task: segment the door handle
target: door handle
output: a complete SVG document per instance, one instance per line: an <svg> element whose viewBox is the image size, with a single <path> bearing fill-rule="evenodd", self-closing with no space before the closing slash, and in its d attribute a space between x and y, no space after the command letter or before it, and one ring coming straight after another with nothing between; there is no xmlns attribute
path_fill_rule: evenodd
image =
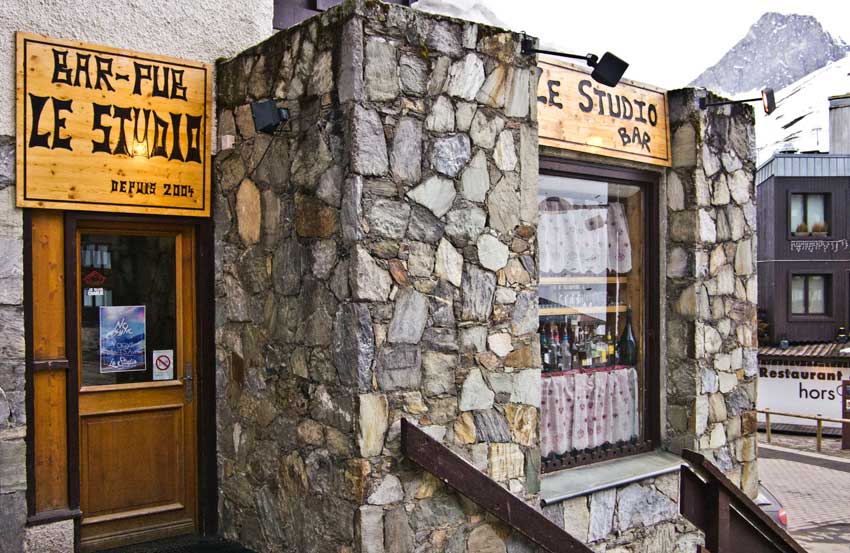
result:
<svg viewBox="0 0 850 553"><path fill-rule="evenodd" d="M186 403L191 403L193 400L193 384L192 367L191 363L184 363L184 375L182 379L184 383Z"/></svg>

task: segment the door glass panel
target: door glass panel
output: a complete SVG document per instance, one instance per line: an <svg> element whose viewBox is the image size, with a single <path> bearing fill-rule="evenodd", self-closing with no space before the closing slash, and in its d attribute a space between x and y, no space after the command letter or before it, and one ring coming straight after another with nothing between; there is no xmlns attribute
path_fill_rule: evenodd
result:
<svg viewBox="0 0 850 553"><path fill-rule="evenodd" d="M83 386L149 382L155 380L167 380L177 376L175 367L177 335L176 328L176 236L119 235L92 233L80 235L80 262L81 324L80 339ZM157 359L153 359L154 350L158 352Z"/></svg>

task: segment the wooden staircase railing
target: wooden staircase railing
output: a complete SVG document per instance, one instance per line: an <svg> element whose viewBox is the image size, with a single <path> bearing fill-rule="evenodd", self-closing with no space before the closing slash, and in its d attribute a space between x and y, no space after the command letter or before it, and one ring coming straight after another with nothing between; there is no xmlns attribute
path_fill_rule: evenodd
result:
<svg viewBox="0 0 850 553"><path fill-rule="evenodd" d="M706 537L706 545L701 551L705 553L807 553L784 529L766 515L759 506L736 486L715 466L702 455L686 449L681 455L691 464L681 470L680 510L682 515L703 531Z"/></svg>
<svg viewBox="0 0 850 553"><path fill-rule="evenodd" d="M507 490L446 447L403 418L401 424L401 442L404 455L449 486L501 520L550 553L592 553L591 549L551 521L541 513Z"/></svg>

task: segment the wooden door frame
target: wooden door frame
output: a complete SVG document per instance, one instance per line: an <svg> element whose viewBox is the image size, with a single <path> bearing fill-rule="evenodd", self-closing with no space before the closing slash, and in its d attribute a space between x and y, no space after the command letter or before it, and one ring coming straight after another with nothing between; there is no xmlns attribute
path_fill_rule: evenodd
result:
<svg viewBox="0 0 850 553"><path fill-rule="evenodd" d="M61 512L36 513L34 500L36 485L32 425L34 421L32 343L33 306L32 301L32 225L28 210L24 210L25 274L24 278L25 296L24 312L27 355L26 371L27 425L27 491L28 525L74 519L75 549L79 546L81 515L80 510L79 419L78 346L78 330L76 234L79 221L148 224L171 224L190 225L195 228L195 265L197 366L196 371L196 437L197 486L196 495L199 534L216 535L218 520L217 511L216 426L214 332L214 252L212 220L206 218L108 214L104 213L65 211L64 219L65 335L67 356L66 403L68 487L68 510Z"/></svg>

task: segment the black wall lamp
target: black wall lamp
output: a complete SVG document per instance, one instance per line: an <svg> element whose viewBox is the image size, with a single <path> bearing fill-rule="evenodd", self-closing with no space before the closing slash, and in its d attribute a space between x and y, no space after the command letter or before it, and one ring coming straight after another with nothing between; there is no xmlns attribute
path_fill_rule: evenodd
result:
<svg viewBox="0 0 850 553"><path fill-rule="evenodd" d="M593 79L602 84L611 87L616 86L622 77L629 65L628 63L613 54L609 52L604 53L601 59L594 54L579 55L553 51L537 49L532 38L524 37L522 40L522 52L524 55L537 54L543 54L582 60L586 61L589 66L593 68L591 75Z"/></svg>
<svg viewBox="0 0 850 553"><path fill-rule="evenodd" d="M282 122L288 121L290 117L289 110L285 108L278 108L275 100L270 99L268 100L259 101L251 103L252 114L256 131L264 133L274 134Z"/></svg>
<svg viewBox="0 0 850 553"><path fill-rule="evenodd" d="M761 97L757 98L744 99L740 100L733 100L709 103L708 102L706 97L699 98L699 105L700 109L705 109L709 107L717 106L761 101L766 114L770 114L776 109L774 91L772 88L764 88L761 93Z"/></svg>

